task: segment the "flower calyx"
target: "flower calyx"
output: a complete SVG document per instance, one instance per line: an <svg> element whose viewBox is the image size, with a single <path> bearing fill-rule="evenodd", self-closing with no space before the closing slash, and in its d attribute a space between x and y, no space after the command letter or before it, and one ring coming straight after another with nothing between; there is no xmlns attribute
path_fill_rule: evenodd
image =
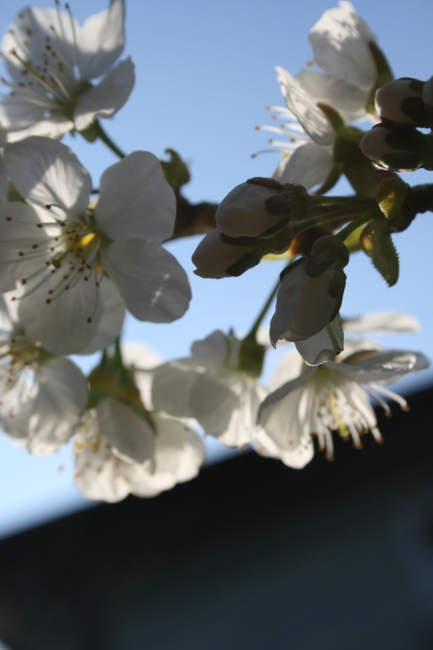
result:
<svg viewBox="0 0 433 650"><path fill-rule="evenodd" d="M89 400L87 406L87 410L94 408L101 402L108 398L113 398L125 405L129 407L155 432L156 430L151 416L143 404L132 371L124 365L120 351L120 346L117 340L115 347L114 355L110 355L106 349L103 353L101 360L98 366L92 370L88 378L89 390Z"/></svg>
<svg viewBox="0 0 433 650"><path fill-rule="evenodd" d="M245 338L240 344L238 360L238 370L254 378L257 378L261 376L263 367L264 359L266 351L266 346L259 344L256 339L256 334L254 333Z"/></svg>

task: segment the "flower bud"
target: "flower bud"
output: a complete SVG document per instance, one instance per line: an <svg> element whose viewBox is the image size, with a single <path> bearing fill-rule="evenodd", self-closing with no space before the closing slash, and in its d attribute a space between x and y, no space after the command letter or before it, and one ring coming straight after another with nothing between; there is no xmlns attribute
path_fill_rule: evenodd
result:
<svg viewBox="0 0 433 650"><path fill-rule="evenodd" d="M276 311L272 318L270 326L270 340L275 347L277 340L283 339L290 341L302 341L318 334L335 316L340 306L346 277L341 269L327 269L318 275L313 277L306 272L308 258L302 258L288 267L282 275L282 280L277 296Z"/></svg>
<svg viewBox="0 0 433 650"><path fill-rule="evenodd" d="M219 228L215 228L202 239L192 256L192 260L196 267L194 273L203 278L209 278L220 279L231 275L227 271L232 265L236 263L247 254L255 250L253 246L238 246L227 244L221 240L221 232Z"/></svg>
<svg viewBox="0 0 433 650"><path fill-rule="evenodd" d="M374 163L383 168L398 171L414 171L423 165L423 135L415 129L401 131L390 129L380 124L378 124L364 135L359 145L364 155L371 159Z"/></svg>
<svg viewBox="0 0 433 650"><path fill-rule="evenodd" d="M216 222L221 231L231 237L249 236L256 237L261 235L281 221L282 217L273 215L267 210L266 200L284 190L283 186L272 179L262 179L270 181L271 186L247 182L238 185L223 199L216 212Z"/></svg>
<svg viewBox="0 0 433 650"><path fill-rule="evenodd" d="M423 86L423 82L409 78L402 78L390 82L377 90L375 101L376 110L382 119L389 120L395 123L403 125L419 125L412 110L415 106L419 106L419 110L423 111L422 92Z"/></svg>

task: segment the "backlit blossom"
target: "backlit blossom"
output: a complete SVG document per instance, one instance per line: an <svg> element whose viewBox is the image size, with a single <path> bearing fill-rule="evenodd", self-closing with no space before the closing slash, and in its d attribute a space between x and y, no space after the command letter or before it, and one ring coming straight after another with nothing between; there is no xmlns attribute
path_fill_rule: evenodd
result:
<svg viewBox="0 0 433 650"><path fill-rule="evenodd" d="M112 502L121 500L130 493L143 497L151 497L171 488L178 483L187 481L195 477L204 461L204 447L200 437L182 422L153 411L143 411L142 415L125 402L114 398L108 398L86 413L81 428L75 437L76 465L75 479L78 488L86 498ZM153 366L158 362L158 356L152 351L139 344L127 345L123 349L123 359L132 370L144 407L149 408L148 398Z"/></svg>
<svg viewBox="0 0 433 650"><path fill-rule="evenodd" d="M89 195L92 185L90 176L70 149L57 141L36 137L6 146L5 161L8 174L16 188L29 203L6 203L0 206L0 287L2 291L13 290L16 284L20 319L23 323L28 339L57 354L67 354L84 351L96 335L103 313L101 287L108 277L114 284L128 309L136 318L153 322L171 322L184 314L191 298L190 287L185 273L173 256L158 244L172 235L175 216L175 196L163 176L158 159L149 152L136 151L107 169L101 177L99 202L89 205Z"/></svg>
<svg viewBox="0 0 433 650"><path fill-rule="evenodd" d="M163 410L173 416L196 419L207 433L219 439L222 444L231 447L238 447L249 443L254 437L257 431L256 419L258 406L265 394L265 390L256 379L239 370L239 355L241 342L231 334L226 335L217 330L202 341L196 341L192 346L192 356L167 363L155 369L152 396L155 408Z"/></svg>
<svg viewBox="0 0 433 650"><path fill-rule="evenodd" d="M87 386L85 377L70 359L53 357L27 340L22 325L13 318L3 297L1 297L0 308L1 327L0 334L1 362L0 367L0 424L6 434L19 446L25 447L32 453L45 455L55 451L69 440L80 421L82 413L87 401Z"/></svg>
<svg viewBox="0 0 433 650"><path fill-rule="evenodd" d="M312 456L311 435L317 436L320 449L324 450L330 460L333 456L333 444L332 433L336 432L344 438L351 438L355 447L362 447L361 436L369 430L379 443L381 439L374 411L370 403L370 398L378 402L388 414L391 410L383 398L388 398L397 402L403 410L407 410L407 402L401 397L383 386L396 381L409 372L416 372L428 367L429 363L425 356L419 353L395 350L368 349L368 343L361 342L351 346L350 354L341 362L329 361L319 366L302 368L302 362L295 352L283 358L277 373L277 382L286 381L264 399L259 412L259 422L272 441L273 448L294 454L282 461L294 467L302 466L301 459L308 463ZM266 449L266 440L258 440Z"/></svg>
<svg viewBox="0 0 433 650"><path fill-rule="evenodd" d="M8 141L20 140L31 135L38 135L59 138L74 128L80 131L87 128L98 118L112 117L127 101L135 82L134 67L129 57L112 67L124 49L124 19L125 9L123 0L111 0L109 8L101 13L89 17L82 26L77 23L67 5L67 12L60 11L58 0L55 8L26 7L17 16L16 23L10 26L2 41L1 49L11 80L2 82L12 90L0 104L0 122L9 132Z"/></svg>

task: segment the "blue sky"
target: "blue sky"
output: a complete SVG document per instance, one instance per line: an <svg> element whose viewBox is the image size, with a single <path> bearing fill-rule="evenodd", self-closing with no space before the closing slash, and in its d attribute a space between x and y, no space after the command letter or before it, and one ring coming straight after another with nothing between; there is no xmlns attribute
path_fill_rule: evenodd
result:
<svg viewBox="0 0 433 650"><path fill-rule="evenodd" d="M127 0L127 43L125 55L131 55L136 66L137 84L129 101L113 120L104 122L105 129L126 152L144 148L162 157L167 147L176 149L190 164L192 180L184 192L192 201L209 200L217 202L234 186L252 176L271 176L278 162L278 154L250 155L267 146L267 134L256 132L253 126L269 122L266 105L284 105L273 68L280 64L294 74L313 57L307 36L310 28L333 3L323 0L310 0L299 3L276 0L239 0L235 3L224 0L193 0L148 2ZM200 238L196 237L167 246L189 272L194 296L190 310L182 320L168 325L154 325L128 320L124 338L144 341L167 359L188 354L191 340L202 338L215 329L247 331L282 267L276 263L264 263L237 279L216 281L199 279L192 274L191 255ZM390 290L363 254L355 255L348 266L348 282L342 312L347 317L370 311L388 309L410 311L420 319L423 328L420 334L381 338L385 345L423 351L433 358L431 279L433 275L433 214L420 215L409 230L394 238L402 264L399 284ZM0 535L83 504L72 486L72 460L68 449L48 459L32 458L0 438ZM401 0L362 0L353 4L377 35L396 75L428 79L433 73L433 44L431 33L433 6L430 0L412 0L410 4ZM66 137L65 142L74 148L83 164L90 170L96 186L101 172L117 159L101 144L90 145L78 138ZM78 21L107 7L105 0L71 0L71 8ZM22 4L14 0L0 5L0 29L5 30ZM431 181L427 171L404 177L412 184ZM267 376L280 354L268 352ZM349 188L343 184L337 192L349 194Z"/></svg>

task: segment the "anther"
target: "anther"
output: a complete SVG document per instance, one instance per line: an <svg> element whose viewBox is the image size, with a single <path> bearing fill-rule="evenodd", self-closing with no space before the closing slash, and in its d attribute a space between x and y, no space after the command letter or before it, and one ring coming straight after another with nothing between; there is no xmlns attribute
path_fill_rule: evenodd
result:
<svg viewBox="0 0 433 650"><path fill-rule="evenodd" d="M52 206L51 204L46 204L45 207L46 209L50 210Z"/></svg>
<svg viewBox="0 0 433 650"><path fill-rule="evenodd" d="M34 249L37 249L39 247L37 246L39 245L36 244L32 245L33 250Z"/></svg>
<svg viewBox="0 0 433 650"><path fill-rule="evenodd" d="M6 221L10 221L8 222L12 221L12 217L11 216L7 216L6 219Z"/></svg>
<svg viewBox="0 0 433 650"><path fill-rule="evenodd" d="M27 282L27 280L26 279L22 279L21 282L24 286Z"/></svg>
<svg viewBox="0 0 433 650"><path fill-rule="evenodd" d="M91 317L88 317L87 320L88 323L91 323L92 321Z"/></svg>
<svg viewBox="0 0 433 650"><path fill-rule="evenodd" d="M47 299L46 302L46 304L50 304L51 303L51 299Z"/></svg>

